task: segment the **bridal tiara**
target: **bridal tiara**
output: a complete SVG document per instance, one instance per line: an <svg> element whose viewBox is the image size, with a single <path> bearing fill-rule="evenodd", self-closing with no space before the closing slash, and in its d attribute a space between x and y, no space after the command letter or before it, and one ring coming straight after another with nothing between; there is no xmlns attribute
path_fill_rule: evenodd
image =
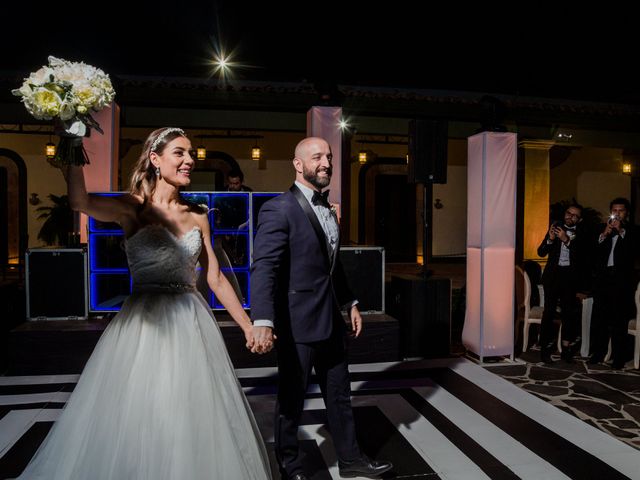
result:
<svg viewBox="0 0 640 480"><path fill-rule="evenodd" d="M171 127L166 129L155 139L150 148L150 152L155 152L159 145L164 139L168 134L176 132L182 136L186 137L185 133L183 129L174 127Z"/></svg>

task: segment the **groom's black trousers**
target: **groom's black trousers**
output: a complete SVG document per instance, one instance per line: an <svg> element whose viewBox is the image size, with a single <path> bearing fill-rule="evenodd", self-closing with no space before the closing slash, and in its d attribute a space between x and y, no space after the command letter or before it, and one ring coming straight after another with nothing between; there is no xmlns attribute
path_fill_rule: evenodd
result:
<svg viewBox="0 0 640 480"><path fill-rule="evenodd" d="M335 328L332 336L327 340L310 343L295 343L291 340L279 339L277 347L278 359L278 391L274 431L276 455L281 469L288 477L302 472L302 467L297 434L312 366L315 370L317 382L321 390L326 407L328 423L339 460L352 461L360 457L360 452L356 441L355 428L350 398L351 394L344 334L344 329Z"/></svg>

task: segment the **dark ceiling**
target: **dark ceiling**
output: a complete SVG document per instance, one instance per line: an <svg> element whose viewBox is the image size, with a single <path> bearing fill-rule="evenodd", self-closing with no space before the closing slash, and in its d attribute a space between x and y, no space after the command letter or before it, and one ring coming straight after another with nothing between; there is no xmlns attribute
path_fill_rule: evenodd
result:
<svg viewBox="0 0 640 480"><path fill-rule="evenodd" d="M45 63L48 54L96 65L115 77L119 74L207 78L212 72L208 63L216 44L235 51L237 60L246 66L236 69L236 78L243 80L283 81L482 92L518 96L533 96L640 104L640 82L632 75L637 61L635 25L626 28L624 19L609 19L601 12L593 12L599 22L555 6L553 11L511 12L497 5L435 7L431 2L394 2L374 12L375 2L309 3L297 2L289 9L281 2L247 2L221 0L205 2L130 2L126 8L113 3L51 5L46 9L32 6L29 13L7 5L0 37L3 47L0 73L25 75ZM92 14L94 8L105 9Z"/></svg>

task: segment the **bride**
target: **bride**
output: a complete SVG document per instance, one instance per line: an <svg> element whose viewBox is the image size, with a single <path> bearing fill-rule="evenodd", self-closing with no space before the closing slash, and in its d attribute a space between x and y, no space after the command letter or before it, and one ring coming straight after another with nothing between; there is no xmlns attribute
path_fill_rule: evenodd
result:
<svg viewBox="0 0 640 480"><path fill-rule="evenodd" d="M244 332L248 347L259 354L268 351L272 346L254 342L251 323L225 276L221 272L213 252L206 210L182 201L179 188L189 185L193 161L190 142L180 128L162 128L150 133L132 176L130 194L118 198L87 195L82 168L68 167L66 175L71 206L101 221L119 223L125 232L125 244L133 285L133 292L103 334L85 368L63 412L20 479L138 480L185 479L270 479L269 461L254 418L235 375L219 329L208 305L195 288L196 266L198 260L212 290Z"/></svg>

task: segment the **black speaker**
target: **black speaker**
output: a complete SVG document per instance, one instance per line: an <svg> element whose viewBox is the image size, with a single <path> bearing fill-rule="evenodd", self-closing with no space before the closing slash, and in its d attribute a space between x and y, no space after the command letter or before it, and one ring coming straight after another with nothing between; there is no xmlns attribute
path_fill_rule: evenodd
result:
<svg viewBox="0 0 640 480"><path fill-rule="evenodd" d="M430 278L426 279L401 276L393 276L387 290L387 313L398 320L400 325L400 342L401 354L403 358L417 357L432 358L441 358L449 356L451 340L451 280L447 278Z"/></svg>
<svg viewBox="0 0 640 480"><path fill-rule="evenodd" d="M447 122L421 119L412 119L409 123L409 147L408 170L408 179L410 183L446 183L447 177L447 151L448 133Z"/></svg>
<svg viewBox="0 0 640 480"><path fill-rule="evenodd" d="M358 307L361 312L370 313L384 313L385 308L384 301L384 278L385 252L383 247L340 247L340 259L343 266L348 283L355 297L359 302Z"/></svg>
<svg viewBox="0 0 640 480"><path fill-rule="evenodd" d="M83 249L29 249L26 254L26 278L27 318L31 320L64 319L85 319L88 315L87 274L87 252Z"/></svg>

